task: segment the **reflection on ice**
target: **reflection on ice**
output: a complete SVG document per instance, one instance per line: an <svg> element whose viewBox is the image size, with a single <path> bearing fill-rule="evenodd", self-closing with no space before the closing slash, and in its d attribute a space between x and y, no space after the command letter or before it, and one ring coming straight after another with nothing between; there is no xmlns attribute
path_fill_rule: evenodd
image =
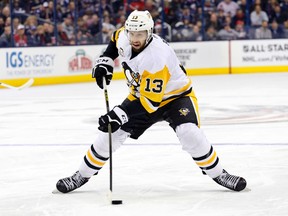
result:
<svg viewBox="0 0 288 216"><path fill-rule="evenodd" d="M160 123L151 128L137 141L129 139L114 155L114 195L116 199L122 199L124 204L120 206L110 206L106 196L109 188L109 169L106 165L99 175L95 176L82 188L69 194L52 194L56 181L60 178L71 175L77 168L89 145L93 142L97 128L98 117L105 112L105 103L102 90L98 89L95 83L33 87L22 91L0 90L0 166L1 174L0 205L1 215L54 215L74 215L97 214L102 216L111 215L172 215L246 215L253 216L264 215L283 216L288 214L288 198L287 194L288 164L287 158L288 152L288 99L288 73L223 76L201 76L193 77L194 87L199 103L203 129L209 141L213 143L223 165L228 172L240 174L247 179L249 189L239 193L229 191L217 185L209 177L204 176L187 153L182 151L176 136L166 123ZM108 87L111 107L120 103L128 95L124 81L115 81Z"/></svg>

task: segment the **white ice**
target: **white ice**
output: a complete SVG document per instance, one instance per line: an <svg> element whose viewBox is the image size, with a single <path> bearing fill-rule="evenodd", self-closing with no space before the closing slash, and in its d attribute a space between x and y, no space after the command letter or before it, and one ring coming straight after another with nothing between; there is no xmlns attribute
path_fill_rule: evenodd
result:
<svg viewBox="0 0 288 216"><path fill-rule="evenodd" d="M200 215L205 216L245 216L288 216L288 73L263 74L196 76L192 77L200 108L202 128L208 139L214 146L222 164L227 171L245 177L249 186L244 192L233 192L219 186L208 177L204 176L188 154L182 150L172 129L165 123L158 123L150 129L137 141L130 139L113 155L113 199L123 199L123 205L113 206L108 203L107 194L109 187L109 168L108 164L83 187L69 194L51 194L58 179L74 174L88 148L93 141L97 132L97 121L99 116L105 113L105 104L103 91L97 88L96 83L88 83L34 87L19 91L0 89L0 215L11 216L67 216L93 215L106 216L176 216ZM108 88L111 108L120 103L127 95L127 88L123 80L114 80Z"/></svg>

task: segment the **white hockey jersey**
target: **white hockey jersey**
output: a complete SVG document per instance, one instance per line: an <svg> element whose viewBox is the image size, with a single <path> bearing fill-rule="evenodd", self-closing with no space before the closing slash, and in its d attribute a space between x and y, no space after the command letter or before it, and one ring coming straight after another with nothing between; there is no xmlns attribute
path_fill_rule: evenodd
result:
<svg viewBox="0 0 288 216"><path fill-rule="evenodd" d="M119 58L124 70L127 79L127 83L130 89L130 95L127 97L131 100L138 98L145 109L150 113L154 112L160 107L183 95L189 95L193 94L192 89L192 82L185 72L173 49L160 37L154 34L152 40L147 47L136 56L131 59L132 53L132 48L126 35L123 28L118 30L112 37L112 41L116 42L116 46L118 50Z"/></svg>

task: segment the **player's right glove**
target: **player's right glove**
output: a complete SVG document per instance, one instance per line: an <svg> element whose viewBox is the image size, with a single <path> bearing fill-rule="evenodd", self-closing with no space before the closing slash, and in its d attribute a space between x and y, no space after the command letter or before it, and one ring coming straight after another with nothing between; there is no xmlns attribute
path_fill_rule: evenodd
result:
<svg viewBox="0 0 288 216"><path fill-rule="evenodd" d="M103 89L103 78L107 79L106 80L106 84L109 85L112 78L114 65L114 60L109 57L108 57L102 56L104 57L99 57L96 61L95 65L92 70L92 78L95 78L98 86L102 89Z"/></svg>
<svg viewBox="0 0 288 216"><path fill-rule="evenodd" d="M99 125L98 129L104 132L108 132L108 126L110 123L112 133L116 131L124 124L128 122L128 117L126 113L121 107L122 106L116 106L111 111L104 115L99 118Z"/></svg>

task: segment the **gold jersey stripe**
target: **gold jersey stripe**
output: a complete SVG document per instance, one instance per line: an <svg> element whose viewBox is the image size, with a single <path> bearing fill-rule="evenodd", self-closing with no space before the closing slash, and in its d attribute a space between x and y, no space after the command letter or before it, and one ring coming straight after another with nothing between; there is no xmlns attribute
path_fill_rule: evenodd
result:
<svg viewBox="0 0 288 216"><path fill-rule="evenodd" d="M118 42L117 41L119 37L119 33L123 30L124 30L124 27L121 28L120 27L117 31L116 29L116 33L115 31L111 36L111 40L114 42Z"/></svg>
<svg viewBox="0 0 288 216"><path fill-rule="evenodd" d="M87 155L90 161L95 164L102 167L105 163L106 162L102 162L95 159L92 155L90 151L90 148L87 153Z"/></svg>
<svg viewBox="0 0 288 216"><path fill-rule="evenodd" d="M201 166L206 166L211 164L215 159L217 156L216 152L214 151L213 155L212 156L209 160L202 162L196 162L197 165L203 167Z"/></svg>
<svg viewBox="0 0 288 216"><path fill-rule="evenodd" d="M147 112L151 113L157 110L158 107L154 107L149 101L147 98L141 96L140 99L140 101L142 105L145 109Z"/></svg>
<svg viewBox="0 0 288 216"><path fill-rule="evenodd" d="M197 125L200 129L200 118L198 104L197 98L193 90L192 91L190 98L192 101L192 102L195 112L197 119L198 125Z"/></svg>
<svg viewBox="0 0 288 216"><path fill-rule="evenodd" d="M166 93L165 95L169 96L172 95L177 95L182 93L189 89L190 85L191 87L192 81L190 78L189 81L186 85L179 89Z"/></svg>
<svg viewBox="0 0 288 216"><path fill-rule="evenodd" d="M137 98L130 93L127 97L130 101L133 101L137 99Z"/></svg>

